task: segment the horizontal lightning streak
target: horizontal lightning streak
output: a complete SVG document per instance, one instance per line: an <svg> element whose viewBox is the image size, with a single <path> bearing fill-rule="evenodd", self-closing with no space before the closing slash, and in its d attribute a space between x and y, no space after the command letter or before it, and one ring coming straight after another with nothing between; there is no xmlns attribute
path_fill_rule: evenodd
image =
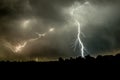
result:
<svg viewBox="0 0 120 80"><path fill-rule="evenodd" d="M8 48L15 53L20 53L26 46L29 42L33 42L41 38L46 36L46 34L50 34L49 33L54 31L55 29L54 28L50 28L48 32L42 34L36 33L38 36L37 38L30 39L26 41L21 42L23 43L17 43L19 44L15 46L8 42L4 42L6 43L4 45Z"/></svg>

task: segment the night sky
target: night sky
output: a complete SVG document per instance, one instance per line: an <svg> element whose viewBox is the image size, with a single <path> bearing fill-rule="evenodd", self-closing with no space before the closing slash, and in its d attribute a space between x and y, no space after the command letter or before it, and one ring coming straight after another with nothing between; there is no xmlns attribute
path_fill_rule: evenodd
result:
<svg viewBox="0 0 120 80"><path fill-rule="evenodd" d="M85 51L85 55L90 55L94 56L101 55L114 55L120 51L120 0L0 0L0 60L32 60L36 59L35 60L39 58L39 60L53 60L58 58L61 57L65 58L70 57L74 57L81 56L81 51L80 53L79 48L76 48L76 50L74 50L75 46L74 47L76 36L77 38L77 27L70 13L71 13L72 9L76 7L77 6L83 6L75 12L78 17L79 22L81 25L81 39L84 44L86 50ZM21 46L20 45L22 46L21 50L17 51L15 50L17 46Z"/></svg>

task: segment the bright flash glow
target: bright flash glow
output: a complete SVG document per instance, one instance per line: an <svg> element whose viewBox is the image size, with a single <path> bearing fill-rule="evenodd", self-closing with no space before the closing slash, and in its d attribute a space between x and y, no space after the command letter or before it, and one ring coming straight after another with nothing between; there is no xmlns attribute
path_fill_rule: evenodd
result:
<svg viewBox="0 0 120 80"><path fill-rule="evenodd" d="M37 33L35 34L37 34L39 38L47 36L46 35L46 33L41 34Z"/></svg>
<svg viewBox="0 0 120 80"><path fill-rule="evenodd" d="M50 28L49 31L49 32L53 32L55 29L54 28Z"/></svg>
<svg viewBox="0 0 120 80"><path fill-rule="evenodd" d="M15 47L15 52L18 53L16 52L21 52L23 49L27 44L27 42L22 43L24 44L19 44L19 45Z"/></svg>
<svg viewBox="0 0 120 80"><path fill-rule="evenodd" d="M89 2L86 2L82 5L78 4L78 2L76 2L75 5L73 5L71 12L72 18L73 18L75 23L78 28L78 32L76 41L75 42L75 48L79 43L79 48L82 48L80 49L81 55L84 59L85 55L85 49L83 41L82 43L81 34L82 36L81 27L81 23L79 18L79 14L77 14L78 10L79 12L80 10L84 5L89 4Z"/></svg>
<svg viewBox="0 0 120 80"><path fill-rule="evenodd" d="M30 20L25 20L23 23L23 27L26 28L29 26Z"/></svg>

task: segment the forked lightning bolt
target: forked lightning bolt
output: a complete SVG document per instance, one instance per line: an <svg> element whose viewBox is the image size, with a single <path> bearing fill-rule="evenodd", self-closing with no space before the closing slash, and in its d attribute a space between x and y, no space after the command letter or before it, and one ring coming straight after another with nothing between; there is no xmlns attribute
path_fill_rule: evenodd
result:
<svg viewBox="0 0 120 80"><path fill-rule="evenodd" d="M84 48L85 50L84 45L80 37L81 35L81 27L80 23L76 20L76 25L77 23L78 29L77 40L76 40L79 44L81 47L81 56L84 58L85 57L84 52Z"/></svg>
<svg viewBox="0 0 120 80"><path fill-rule="evenodd" d="M81 49L80 48L81 55L84 59L85 56L85 51L84 53L85 49L84 45L81 39L81 33L82 35L81 28L81 24L78 19L78 14L77 16L75 12L79 10L81 6L76 6L78 7L73 7L72 12L71 10L71 14L74 20L76 25L77 25L78 29L77 38L75 43L79 43L78 44ZM77 46L77 44L74 45Z"/></svg>

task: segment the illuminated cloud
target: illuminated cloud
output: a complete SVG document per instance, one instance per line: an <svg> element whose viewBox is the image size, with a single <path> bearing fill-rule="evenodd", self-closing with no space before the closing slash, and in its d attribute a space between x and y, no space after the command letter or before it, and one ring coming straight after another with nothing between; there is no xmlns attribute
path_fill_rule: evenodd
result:
<svg viewBox="0 0 120 80"><path fill-rule="evenodd" d="M53 32L55 29L54 28L50 28L49 31L49 32Z"/></svg>
<svg viewBox="0 0 120 80"><path fill-rule="evenodd" d="M25 20L22 25L24 27L22 28L27 28L29 26L30 20Z"/></svg>

